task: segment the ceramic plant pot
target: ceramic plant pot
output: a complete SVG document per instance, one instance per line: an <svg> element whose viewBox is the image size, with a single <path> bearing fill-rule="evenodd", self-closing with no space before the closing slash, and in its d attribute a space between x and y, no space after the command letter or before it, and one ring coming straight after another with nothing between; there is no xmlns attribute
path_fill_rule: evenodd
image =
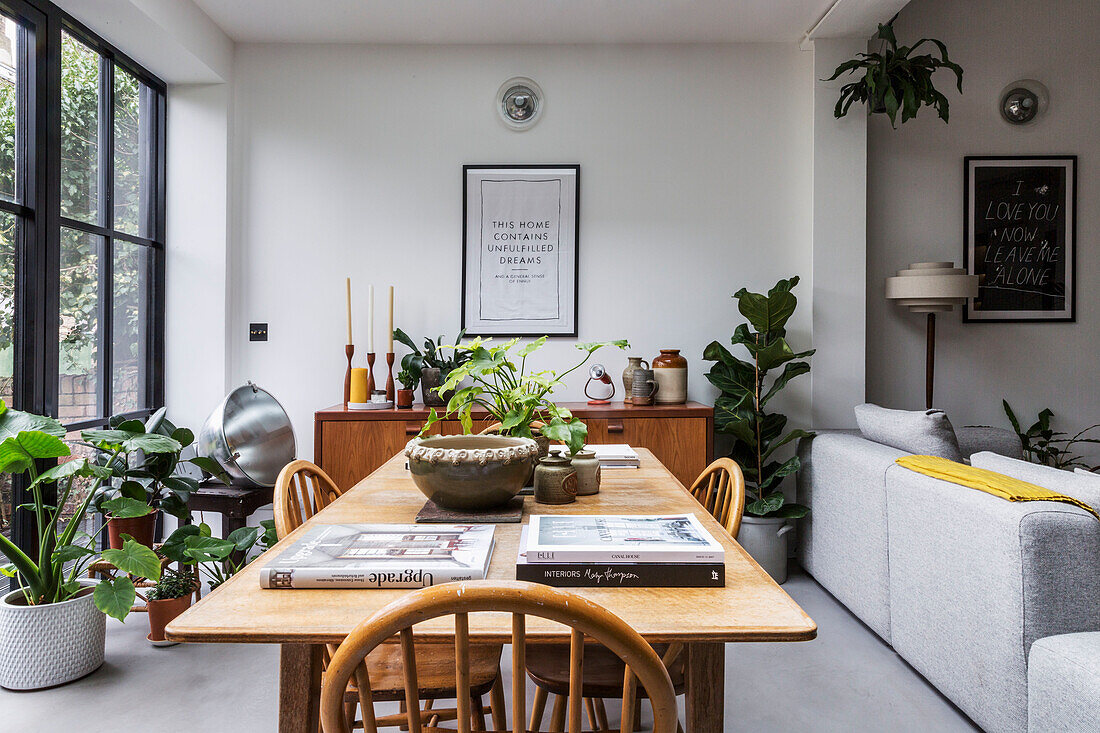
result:
<svg viewBox="0 0 1100 733"><path fill-rule="evenodd" d="M632 403L632 387L634 371L638 369L649 369L649 363L641 357L632 356L628 358L628 365L624 370L622 376L622 381L624 388L624 402L628 404Z"/></svg>
<svg viewBox="0 0 1100 733"><path fill-rule="evenodd" d="M680 353L679 349L661 349L660 355L652 360L652 366L654 377L660 385L655 397L656 404L681 404L687 402L687 361Z"/></svg>
<svg viewBox="0 0 1100 733"><path fill-rule="evenodd" d="M396 390L396 409L411 409L413 404L414 396L414 391L407 389Z"/></svg>
<svg viewBox="0 0 1100 733"><path fill-rule="evenodd" d="M537 502L547 504L563 504L575 501L578 490L577 470L572 466L569 457L558 455L550 455L541 459L535 470L534 485L534 497Z"/></svg>
<svg viewBox="0 0 1100 733"><path fill-rule="evenodd" d="M192 593L175 599L147 600L147 607L150 629L148 640L155 643L165 641L164 631L167 624L177 617L190 607L192 600Z"/></svg>
<svg viewBox="0 0 1100 733"><path fill-rule="evenodd" d="M57 686L80 678L99 668L104 662L106 617L94 604L92 590L98 581L80 580L87 589L82 595L60 603L34 606L24 605L22 591L14 591L0 598L0 686L13 690L31 690Z"/></svg>
<svg viewBox="0 0 1100 733"><path fill-rule="evenodd" d="M441 507L459 510L470 510L494 508L508 503L526 484L540 449L532 439L489 435L461 435L415 438L406 445L405 452L414 482L424 495Z"/></svg>
<svg viewBox="0 0 1100 733"><path fill-rule="evenodd" d="M576 496L587 496L599 493L601 474L600 464L593 450L583 449L571 457L571 465L576 470L578 487Z"/></svg>
<svg viewBox="0 0 1100 733"><path fill-rule="evenodd" d="M158 510L141 517L120 519L116 518L107 518L109 542L111 549L121 549L123 544L122 534L130 535L137 542L152 549L154 542L156 522Z"/></svg>
<svg viewBox="0 0 1100 733"><path fill-rule="evenodd" d="M422 370L421 375L421 384L422 398L425 406L444 407L454 394L454 390L447 391L440 395L434 390L445 382L450 373L444 373L438 368L429 367Z"/></svg>
<svg viewBox="0 0 1100 733"><path fill-rule="evenodd" d="M787 535L794 527L788 519L773 517L766 518L744 515L736 540L777 583L782 584L787 578L788 539Z"/></svg>

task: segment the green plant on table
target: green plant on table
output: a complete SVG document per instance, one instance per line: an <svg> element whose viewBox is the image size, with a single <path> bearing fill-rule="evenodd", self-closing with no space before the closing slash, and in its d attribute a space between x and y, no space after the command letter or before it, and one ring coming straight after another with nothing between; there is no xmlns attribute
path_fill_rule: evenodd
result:
<svg viewBox="0 0 1100 733"><path fill-rule="evenodd" d="M147 601L168 600L187 596L195 591L197 582L194 572L189 568L181 569L165 569L156 583L145 595Z"/></svg>
<svg viewBox="0 0 1100 733"><path fill-rule="evenodd" d="M1090 471L1100 468L1100 466L1091 466L1079 455L1074 452L1075 445L1100 443L1100 439L1086 437L1089 432L1100 427L1100 424L1092 425L1072 435L1062 431L1055 431L1051 426L1051 422L1055 415L1051 409L1047 408L1038 413L1037 419L1027 430L1023 430L1018 418L1006 400L1002 400L1002 406L1014 430L1020 439L1024 456L1032 462L1060 469L1084 468Z"/></svg>
<svg viewBox="0 0 1100 733"><path fill-rule="evenodd" d="M444 376L453 370L463 365L469 358L468 354L456 348L465 334L465 329L461 330L456 338L453 346L444 345L444 336L440 335L436 341L429 338L424 338L424 351L422 352L411 338L402 329L398 328L393 331L394 339L411 349L410 353L405 355L401 361L402 371L406 371L420 381L423 369L428 368L438 368Z"/></svg>
<svg viewBox="0 0 1100 733"><path fill-rule="evenodd" d="M397 376L398 381L400 382L404 390L415 390L420 380L419 374L414 373L408 369L402 369Z"/></svg>
<svg viewBox="0 0 1100 733"><path fill-rule="evenodd" d="M211 590L219 586L242 569L256 557L251 553L255 548L264 551L274 545L277 540L274 520L263 520L258 527L242 527L232 531L226 539L213 537L211 529L206 523L181 525L166 539L159 549L162 556L183 566L193 566L199 574L205 573Z"/></svg>
<svg viewBox="0 0 1100 733"><path fill-rule="evenodd" d="M137 595L131 575L156 580L161 576L161 561L154 552L126 535L121 549L97 551L99 532L86 533L82 529L97 489L117 472L127 454L138 450L150 455L178 450L178 442L164 436L133 432L105 439L101 431L91 430L82 432L83 445L98 445L95 459L71 458L71 448L63 439L67 431L57 420L9 408L0 400L0 472L15 475L26 475L32 500L17 509L33 513L37 551L29 555L4 536L0 534L0 550L10 563L0 570L7 577L15 577L27 605L54 604L73 598L86 587L79 582L90 564L100 559L111 563L122 575L101 579L94 587L94 603L102 612L121 620L126 617ZM48 470L39 471L42 462L64 460ZM90 482L90 490L78 500L81 482ZM71 499L76 502L69 516L62 516Z"/></svg>
<svg viewBox="0 0 1100 733"><path fill-rule="evenodd" d="M955 73L958 92L962 92L963 69L949 59L945 44L935 39L925 38L910 46L898 46L893 27L895 16L889 23L879 25L876 36L883 44L880 52L857 54L857 58L841 63L827 81L832 81L847 73L863 71L863 78L844 85L834 110L835 117L840 118L846 115L853 103L868 103L868 113L885 113L895 128L899 109L902 123L916 116L922 105L933 107L945 124L949 118L949 100L933 86L932 75L939 69L947 69ZM939 51L939 59L931 53L915 55L916 50L926 43L935 45Z"/></svg>
<svg viewBox="0 0 1100 733"><path fill-rule="evenodd" d="M732 346L745 348L750 360L738 358L716 340L705 348L703 359L716 362L705 376L722 392L715 404L715 431L733 436L732 458L741 466L746 482L747 494L745 512L751 516L797 518L807 515L808 507L787 502L781 490L782 479L798 471L800 464L797 455L781 461L775 459L776 450L789 443L812 434L804 430L785 431L787 418L779 413L769 413L766 409L771 400L794 378L810 371L809 362L802 360L814 354L812 350L795 353L786 340L785 325L796 309L797 300L791 291L799 281L798 276L779 281L767 294L753 293L742 287L733 297L738 300L738 310L748 321L737 326L731 339ZM768 383L769 372L780 367L782 371Z"/></svg>
<svg viewBox="0 0 1100 733"><path fill-rule="evenodd" d="M574 345L585 355L578 363L561 372L553 370L527 371L526 358L544 345L548 338L544 336L521 346L517 337L500 346L493 346L479 338L453 348L467 356L461 365L452 370L445 383L439 387L440 394L457 389L445 408L444 416L457 414L466 433L472 430L472 411L475 406L483 407L494 420L500 423L500 435L533 438L532 423L542 422L541 434L547 438L565 443L572 454L583 447L587 434L587 425L573 417L570 411L553 403L549 398L552 392L563 384L564 377L584 365L597 350L606 346L616 346L622 350L630 347L626 340L583 343ZM420 435L426 434L433 424L443 418L433 408ZM472 385L458 390L459 384L468 377Z"/></svg>

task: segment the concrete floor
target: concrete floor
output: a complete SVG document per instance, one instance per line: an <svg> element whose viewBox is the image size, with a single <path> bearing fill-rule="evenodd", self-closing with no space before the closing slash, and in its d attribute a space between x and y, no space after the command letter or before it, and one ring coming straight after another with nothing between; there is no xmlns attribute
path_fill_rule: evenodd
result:
<svg viewBox="0 0 1100 733"><path fill-rule="evenodd" d="M727 646L726 731L777 731L920 731L924 733L974 731L975 726L874 634L809 577L797 570L784 587L819 625L819 637L813 642L797 644L731 644ZM264 732L276 730L277 648L268 646L234 645L185 645L154 649L145 640L147 617L135 613L125 625L108 619L107 660L102 668L80 681L55 689L23 694L0 690L1 729L29 733L79 730L83 733L111 733L140 729L154 733L207 731Z"/></svg>

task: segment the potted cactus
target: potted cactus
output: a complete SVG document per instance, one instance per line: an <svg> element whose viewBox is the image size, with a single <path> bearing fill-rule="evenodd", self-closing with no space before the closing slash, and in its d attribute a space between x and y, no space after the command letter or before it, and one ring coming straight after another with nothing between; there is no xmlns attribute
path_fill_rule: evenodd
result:
<svg viewBox="0 0 1100 733"><path fill-rule="evenodd" d="M414 396L414 392L420 380L419 376L408 369L402 369L398 375L398 381L403 385L401 389L396 390L396 409L411 409L413 404Z"/></svg>

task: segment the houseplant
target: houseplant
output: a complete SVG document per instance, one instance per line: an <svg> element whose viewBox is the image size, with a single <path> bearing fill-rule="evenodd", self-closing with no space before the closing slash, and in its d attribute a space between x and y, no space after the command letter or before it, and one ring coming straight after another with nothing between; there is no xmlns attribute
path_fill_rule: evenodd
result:
<svg viewBox="0 0 1100 733"><path fill-rule="evenodd" d="M152 550L124 535L121 548L97 552L98 535L82 531L95 492L116 470L127 451L141 450L151 455L172 448L172 444L145 434L135 434L101 449L95 460L73 458L41 472L39 463L67 458L71 455L64 427L54 419L10 409L0 400L0 472L25 476L32 501L19 508L33 514L38 552L29 554L0 534L0 551L11 563L0 569L6 577L16 577L19 588L0 599L0 686L12 689L34 689L61 684L84 676L102 664L104 655L105 613L121 620L128 614L137 594L131 576L159 579L161 562ZM88 565L99 558L113 564L121 574L99 580L82 579ZM82 436L89 444L103 431L85 431Z"/></svg>
<svg viewBox="0 0 1100 733"><path fill-rule="evenodd" d="M189 567L177 570L166 569L153 587L145 594L150 628L148 639L155 644L165 643L164 627L189 607L196 588L197 579Z"/></svg>
<svg viewBox="0 0 1100 733"><path fill-rule="evenodd" d="M267 550L278 541L274 520L263 520L258 527L248 526L235 530L226 538L213 537L211 529L206 523L181 525L161 545L160 552L166 559L184 566L194 566L196 573L196 582L200 582L203 572L207 577L210 589L216 588L238 572L256 557L251 554L254 549Z"/></svg>
<svg viewBox="0 0 1100 733"><path fill-rule="evenodd" d="M779 281L767 294L752 293L743 287L734 294L740 314L748 321L737 326L730 343L748 352L749 362L737 357L716 340L704 349L703 359L716 362L705 376L722 392L715 403L715 432L731 435L733 441L730 456L741 466L746 482L746 507L738 541L780 583L786 578L786 535L788 521L806 516L808 507L787 502L781 488L784 478L800 469L798 456L780 460L776 458L776 451L793 441L812 434L798 429L785 432L787 421L785 416L767 411L768 404L795 377L809 372L811 366L804 359L815 352L811 350L795 353L786 340L785 325L794 312L797 302L792 290L799 281L798 276ZM768 382L769 372L781 367L781 371Z"/></svg>
<svg viewBox="0 0 1100 733"><path fill-rule="evenodd" d="M423 403L429 406L444 406L451 395L437 389L447 379L451 371L463 365L469 358L469 354L456 348L466 332L461 329L452 347L444 344L442 335L435 341L425 337L423 353L405 332L398 328L394 330L394 339L410 348L411 352L402 358L401 365L403 371L407 371L421 382Z"/></svg>
<svg viewBox="0 0 1100 733"><path fill-rule="evenodd" d="M1036 421L1027 430L1023 429L1016 415L1006 400L1002 400L1002 406L1015 432L1019 436L1024 457L1033 462L1068 471L1078 467L1091 471L1097 470L1100 466L1091 466L1083 460L1083 457L1075 453L1075 446L1082 444L1093 444L1100 443L1100 439L1086 437L1089 432L1099 427L1100 424L1087 427L1071 436L1063 431L1057 431L1052 428L1051 422L1055 415L1049 407L1038 413Z"/></svg>
<svg viewBox="0 0 1100 733"><path fill-rule="evenodd" d="M398 380L401 384L403 388L396 391L396 408L401 409L411 409L414 398L414 391L420 380L419 376L408 369L402 369L398 375Z"/></svg>
<svg viewBox="0 0 1100 733"><path fill-rule="evenodd" d="M945 124L949 118L949 103L947 98L933 86L932 76L938 69L947 69L955 73L958 92L962 92L963 69L949 59L945 44L935 39L922 39L911 46L898 46L893 27L896 16L886 24L880 24L875 38L881 41L879 52L857 54L857 58L841 63L827 81L832 81L847 73L863 72L862 78L844 85L834 110L835 117L840 118L846 115L853 103L868 103L868 113L885 113L895 128L899 110L902 124L916 116L922 105L933 107ZM939 50L939 59L932 53L915 55L916 50L924 44L932 44Z"/></svg>

